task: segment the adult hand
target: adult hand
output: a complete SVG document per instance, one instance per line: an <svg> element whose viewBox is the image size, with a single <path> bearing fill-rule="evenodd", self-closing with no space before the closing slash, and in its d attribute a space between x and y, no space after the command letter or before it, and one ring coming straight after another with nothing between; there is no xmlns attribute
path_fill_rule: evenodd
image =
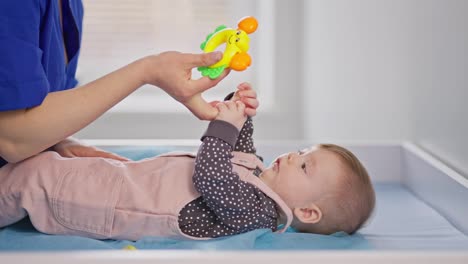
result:
<svg viewBox="0 0 468 264"><path fill-rule="evenodd" d="M206 102L201 95L206 90L215 86L229 74L229 69L225 70L217 79L212 80L206 76L196 80L192 79L192 69L201 66L209 66L219 61L222 57L222 53L218 52L195 54L182 53L173 51L169 51L160 54L147 57L147 63L145 75L145 83L151 84L161 88L173 98L186 106L194 115L203 120L213 120L219 111L211 104Z"/></svg>
<svg viewBox="0 0 468 264"><path fill-rule="evenodd" d="M239 100L244 103L246 107L245 110L245 114L251 117L255 116L256 114L256 110L259 106L259 102L257 98L257 94L255 90L253 90L250 84L250 83L245 82L240 84L237 87L238 90L234 93L234 95L231 99L231 101L239 101Z"/></svg>
<svg viewBox="0 0 468 264"><path fill-rule="evenodd" d="M239 131L241 130L247 118L246 114L245 113L245 104L239 100L235 102L233 101L227 101L218 103L216 106L219 111L219 112L215 119L224 121L230 123L236 127Z"/></svg>
<svg viewBox="0 0 468 264"><path fill-rule="evenodd" d="M100 157L118 160L121 161L129 161L129 159L110 152L105 151L92 146L87 146L82 144L78 141L72 138L68 138L64 140L53 146L53 150L59 153L62 157Z"/></svg>

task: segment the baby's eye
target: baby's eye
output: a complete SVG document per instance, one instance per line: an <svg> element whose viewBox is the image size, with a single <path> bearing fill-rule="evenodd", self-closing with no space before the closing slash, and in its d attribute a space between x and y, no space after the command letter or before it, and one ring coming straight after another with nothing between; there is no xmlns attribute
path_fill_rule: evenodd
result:
<svg viewBox="0 0 468 264"><path fill-rule="evenodd" d="M304 162L301 166L301 168L305 171L303 172L307 172L306 169L306 165Z"/></svg>

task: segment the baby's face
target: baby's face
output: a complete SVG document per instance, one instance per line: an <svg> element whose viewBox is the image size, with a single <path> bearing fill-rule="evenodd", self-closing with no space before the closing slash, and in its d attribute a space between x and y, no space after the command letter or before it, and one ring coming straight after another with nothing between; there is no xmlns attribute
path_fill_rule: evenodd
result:
<svg viewBox="0 0 468 264"><path fill-rule="evenodd" d="M327 150L316 148L312 148L303 151L287 153L278 157L267 169L262 172L260 178L286 202L291 208L306 207L311 203L317 201L324 195L335 190L339 180L344 178L346 171L342 162L336 154Z"/></svg>

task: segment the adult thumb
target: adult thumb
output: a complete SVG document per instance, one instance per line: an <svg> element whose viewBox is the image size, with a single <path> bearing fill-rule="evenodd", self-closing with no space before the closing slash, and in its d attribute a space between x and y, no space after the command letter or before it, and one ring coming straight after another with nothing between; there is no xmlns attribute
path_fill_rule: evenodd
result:
<svg viewBox="0 0 468 264"><path fill-rule="evenodd" d="M201 120L212 120L217 116L218 112L217 108L212 105L213 104L208 103L202 98L201 94L197 94L184 104L195 116Z"/></svg>
<svg viewBox="0 0 468 264"><path fill-rule="evenodd" d="M215 52L206 53L198 54L193 54L193 56L191 62L193 67L208 66L212 65L221 60L223 56L223 53L219 51L215 51Z"/></svg>

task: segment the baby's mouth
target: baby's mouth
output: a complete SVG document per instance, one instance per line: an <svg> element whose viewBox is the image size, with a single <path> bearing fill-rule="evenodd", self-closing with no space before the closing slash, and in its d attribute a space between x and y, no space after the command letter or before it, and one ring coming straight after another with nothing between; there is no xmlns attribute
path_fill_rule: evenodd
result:
<svg viewBox="0 0 468 264"><path fill-rule="evenodd" d="M275 169L278 171L279 171L280 160L278 159L277 159L274 164Z"/></svg>

